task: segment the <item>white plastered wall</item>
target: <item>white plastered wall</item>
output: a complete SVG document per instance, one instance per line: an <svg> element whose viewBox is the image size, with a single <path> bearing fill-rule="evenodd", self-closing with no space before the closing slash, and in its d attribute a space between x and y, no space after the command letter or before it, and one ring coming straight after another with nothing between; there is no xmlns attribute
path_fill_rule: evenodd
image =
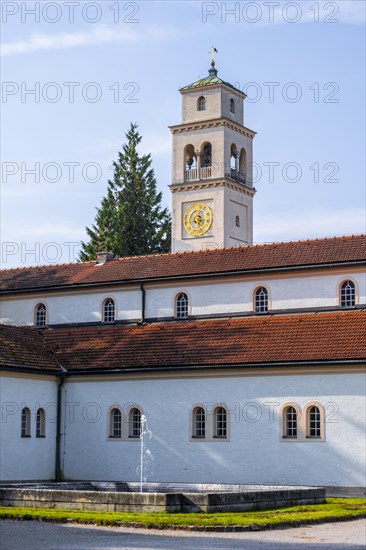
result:
<svg viewBox="0 0 366 550"><path fill-rule="evenodd" d="M121 381L67 382L67 399L78 404L71 422L66 426L66 446L63 457L63 468L66 478L133 481L139 480L140 444L138 440L129 441L107 440L107 412L110 406L117 402L125 411L133 402L141 405L153 436L145 444L152 456L146 462L146 481L167 482L227 483L286 483L359 487L365 484L364 462L365 458L364 424L365 402L364 394L365 376L360 374L341 374L324 375L248 376L222 378L158 379ZM316 400L326 410L325 441L285 442L281 440L279 414L281 405L289 401L296 402L302 410L307 402ZM226 403L230 414L230 441L190 441L190 411L196 403L203 403L209 411L215 403Z"/></svg>
<svg viewBox="0 0 366 550"><path fill-rule="evenodd" d="M146 283L146 318L172 317L174 313L174 297L178 291L188 291L191 301L191 315L213 315L217 314L249 312L253 310L253 292L257 286L265 285L268 289L270 302L269 310L287 310L305 308L335 307L339 305L339 284L344 280L350 278L356 283L357 304L366 304L366 280L364 272L348 271L331 274L325 273L305 276L300 274L286 277L265 275L233 280L228 278L218 283L212 280L207 282L169 282L157 285ZM71 292L46 297L42 295L24 298L17 296L1 300L1 322L22 325L32 325L34 321L34 308L41 300L48 306L48 324L54 324L92 322L100 322L102 304L104 299L110 296L116 300L116 320L136 321L141 319L141 290L124 286L122 290L114 289L110 291L81 294ZM223 209L222 195L218 194L214 197L216 209ZM212 239L207 239L207 243L213 243ZM190 240L184 241L189 244Z"/></svg>
<svg viewBox="0 0 366 550"><path fill-rule="evenodd" d="M57 383L56 378L51 377L10 375L2 374L0 380L1 414L0 437L0 480L53 480L55 475L56 415ZM21 411L23 407L28 407L31 412L31 437L21 438ZM36 412L39 407L44 408L46 417L45 438L36 438Z"/></svg>

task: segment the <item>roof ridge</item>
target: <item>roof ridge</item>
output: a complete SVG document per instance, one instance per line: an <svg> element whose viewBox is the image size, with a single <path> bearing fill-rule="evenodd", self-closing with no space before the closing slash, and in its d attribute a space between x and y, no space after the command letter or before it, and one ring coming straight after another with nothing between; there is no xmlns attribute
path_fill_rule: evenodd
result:
<svg viewBox="0 0 366 550"><path fill-rule="evenodd" d="M366 237L366 233L360 233L358 234L340 235L336 236L320 237L309 239L304 239L284 241L274 241L261 243L249 244L224 248L220 248L205 250L197 250L159 253L131 256L116 257L108 261L105 265L110 265L114 262L121 262L125 261L138 260L142 258L153 257L175 257L187 254L195 254L199 255L206 254L223 254L233 250L239 251L251 249L265 248L265 247L285 245L330 241L338 241L355 238ZM81 261L60 263L61 264L49 264L30 266L24 266L6 269L0 269L0 273L4 273L16 271L38 269L46 268L49 269L64 266L80 266L95 265L96 260L90 260L85 262Z"/></svg>

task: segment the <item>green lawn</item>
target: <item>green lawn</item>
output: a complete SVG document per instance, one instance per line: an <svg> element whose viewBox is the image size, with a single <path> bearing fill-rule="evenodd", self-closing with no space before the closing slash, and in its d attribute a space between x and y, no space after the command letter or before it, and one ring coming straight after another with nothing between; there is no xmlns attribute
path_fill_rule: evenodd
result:
<svg viewBox="0 0 366 550"><path fill-rule="evenodd" d="M72 521L78 523L102 525L121 525L132 524L136 527L162 527L175 526L184 529L189 527L240 526L250 526L254 524L263 527L275 527L334 521L338 521L360 517L366 517L366 499L356 498L329 498L325 504L301 506L244 513L218 513L214 514L198 513L185 514L179 513L130 513L79 511L52 509L5 507L0 507L0 518L26 520L41 519L45 521L64 522Z"/></svg>

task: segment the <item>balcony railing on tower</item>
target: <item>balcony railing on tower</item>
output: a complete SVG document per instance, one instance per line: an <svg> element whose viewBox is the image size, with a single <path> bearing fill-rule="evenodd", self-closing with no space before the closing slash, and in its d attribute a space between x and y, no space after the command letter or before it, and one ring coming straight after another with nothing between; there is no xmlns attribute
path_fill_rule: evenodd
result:
<svg viewBox="0 0 366 550"><path fill-rule="evenodd" d="M246 184L246 178L245 173L241 171L237 171L233 168L229 169L231 170L225 172L225 177L226 177L244 184Z"/></svg>
<svg viewBox="0 0 366 550"><path fill-rule="evenodd" d="M185 170L185 182L210 179L220 177L217 166L209 166L198 168L191 168ZM246 177L244 172L236 170L232 168L225 172L225 177L240 183L246 184Z"/></svg>

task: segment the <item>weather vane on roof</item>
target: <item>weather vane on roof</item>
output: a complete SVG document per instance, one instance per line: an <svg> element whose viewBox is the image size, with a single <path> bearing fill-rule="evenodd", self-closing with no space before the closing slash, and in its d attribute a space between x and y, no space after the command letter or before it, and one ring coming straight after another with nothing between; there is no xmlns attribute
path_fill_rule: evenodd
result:
<svg viewBox="0 0 366 550"><path fill-rule="evenodd" d="M211 65L213 66L215 65L214 54L219 52L218 51L215 47L212 46L212 50L209 52L208 52L211 56Z"/></svg>

